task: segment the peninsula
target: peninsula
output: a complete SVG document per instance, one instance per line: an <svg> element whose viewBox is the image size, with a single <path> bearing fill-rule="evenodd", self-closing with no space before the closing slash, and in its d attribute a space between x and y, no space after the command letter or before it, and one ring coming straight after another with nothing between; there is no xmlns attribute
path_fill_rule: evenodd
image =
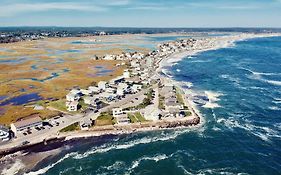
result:
<svg viewBox="0 0 281 175"><path fill-rule="evenodd" d="M34 145L56 139L61 140L69 140L79 138L108 135L112 135L127 134L135 132L187 127L199 127L204 121L192 100L191 94L185 92L183 88L171 78L165 74L165 68L182 59L200 52L232 46L236 41L260 37L265 37L280 36L280 34L266 33L259 34L247 33L205 38L195 38L185 39L159 44L155 50L145 54L138 52L129 52L116 55L110 54L92 57L91 60L99 60L118 61L115 66L117 67L124 66L123 74L107 81L101 81L86 88L75 87L69 91L64 100L63 106L50 109L59 111L63 114L49 119L43 120L39 116L35 115L27 119L21 120L11 124L11 130L15 136L12 139L1 143L0 148L4 163L5 161L6 155L13 154Z"/></svg>

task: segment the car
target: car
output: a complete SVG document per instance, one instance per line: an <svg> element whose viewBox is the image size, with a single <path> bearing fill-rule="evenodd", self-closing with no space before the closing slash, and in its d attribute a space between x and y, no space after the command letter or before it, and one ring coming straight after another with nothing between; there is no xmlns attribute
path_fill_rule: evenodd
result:
<svg viewBox="0 0 281 175"><path fill-rule="evenodd" d="M40 129L42 128L36 127L34 128L38 131L42 130Z"/></svg>
<svg viewBox="0 0 281 175"><path fill-rule="evenodd" d="M32 134L32 133L29 129L27 132L28 134Z"/></svg>
<svg viewBox="0 0 281 175"><path fill-rule="evenodd" d="M22 145L26 145L30 143L29 141L24 141L23 140Z"/></svg>
<svg viewBox="0 0 281 175"><path fill-rule="evenodd" d="M45 127L43 126L39 127L42 129L45 129Z"/></svg>
<svg viewBox="0 0 281 175"><path fill-rule="evenodd" d="M26 136L28 134L25 132L22 134Z"/></svg>

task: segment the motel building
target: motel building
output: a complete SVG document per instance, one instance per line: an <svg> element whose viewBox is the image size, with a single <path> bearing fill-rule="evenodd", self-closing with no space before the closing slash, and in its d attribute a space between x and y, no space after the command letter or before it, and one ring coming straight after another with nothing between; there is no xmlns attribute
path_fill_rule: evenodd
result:
<svg viewBox="0 0 281 175"><path fill-rule="evenodd" d="M10 127L11 125L11 130L12 130L15 136L17 136L17 133L22 131L37 127L42 127L43 125L42 119L38 116L40 115L34 115L26 119L21 120L11 124Z"/></svg>

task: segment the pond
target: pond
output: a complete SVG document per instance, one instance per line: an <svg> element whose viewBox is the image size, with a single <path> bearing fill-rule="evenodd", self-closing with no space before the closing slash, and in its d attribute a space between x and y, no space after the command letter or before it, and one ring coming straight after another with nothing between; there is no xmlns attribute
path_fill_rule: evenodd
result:
<svg viewBox="0 0 281 175"><path fill-rule="evenodd" d="M42 97L37 94L39 93L32 93L28 94L22 95L15 97L14 97L5 101L1 103L0 102L0 106L3 106L11 104L14 105L21 105L31 102L38 101L43 99Z"/></svg>

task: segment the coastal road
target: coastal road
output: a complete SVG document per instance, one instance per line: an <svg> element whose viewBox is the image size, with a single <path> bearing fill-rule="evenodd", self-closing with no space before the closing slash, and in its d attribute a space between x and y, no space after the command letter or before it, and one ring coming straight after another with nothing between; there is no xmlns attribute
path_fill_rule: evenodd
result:
<svg viewBox="0 0 281 175"><path fill-rule="evenodd" d="M119 107L133 100L134 100L140 96L143 96L150 88L154 88L157 87L157 83L151 87L146 89L142 89L142 90L135 94L131 94L124 98L101 109L97 113L93 112L88 113L84 115L79 114L73 115L63 115L62 117L55 119L53 118L48 121L50 122L54 121L59 123L59 126L54 125L53 127L45 126L45 129L38 131L34 129L32 129L32 133L27 135L23 135L23 133L19 133L17 138L15 138L7 142L0 145L0 151L3 150L19 146L25 141L28 141L30 145L31 144L42 142L47 139L52 138L59 136L59 131L64 128L70 125L84 120L91 119L95 120L100 114L101 112L105 112L111 110L112 108Z"/></svg>

